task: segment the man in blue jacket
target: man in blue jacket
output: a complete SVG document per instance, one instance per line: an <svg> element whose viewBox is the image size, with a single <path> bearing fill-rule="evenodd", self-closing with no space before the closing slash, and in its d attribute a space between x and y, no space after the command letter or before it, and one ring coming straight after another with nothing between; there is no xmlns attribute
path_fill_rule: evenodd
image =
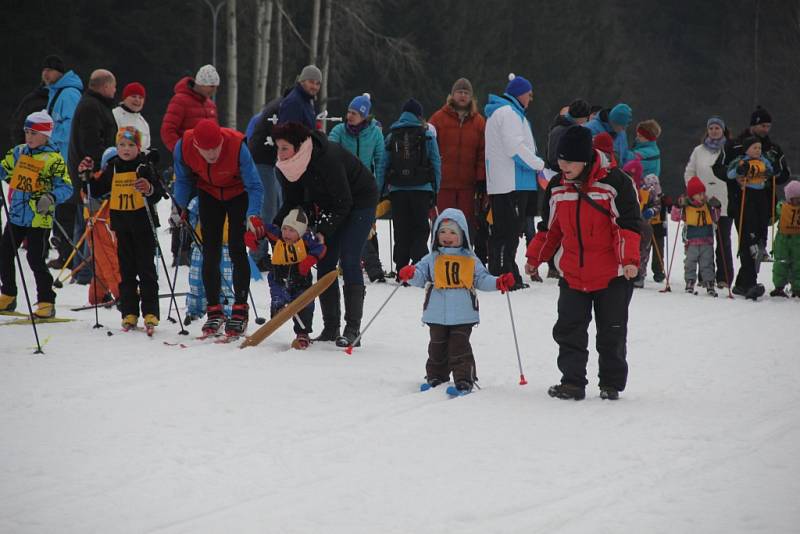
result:
<svg viewBox="0 0 800 534"><path fill-rule="evenodd" d="M614 151L620 168L626 163L635 157L628 146L627 136L625 131L632 121L632 110L630 106L623 103L619 103L610 110L603 110L587 123L583 126L591 131L593 137L604 132L608 133L614 140Z"/></svg>
<svg viewBox="0 0 800 534"><path fill-rule="evenodd" d="M319 68L314 65L307 65L301 72L298 82L289 94L282 100L278 113L278 124L289 122L296 122L302 124L312 130L316 130L316 114L314 106L314 100L321 88L322 74Z"/></svg>

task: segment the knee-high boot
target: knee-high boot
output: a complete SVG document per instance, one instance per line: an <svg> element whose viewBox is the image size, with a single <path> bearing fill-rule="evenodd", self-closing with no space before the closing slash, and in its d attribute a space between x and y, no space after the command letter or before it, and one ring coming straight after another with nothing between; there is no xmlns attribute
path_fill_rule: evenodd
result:
<svg viewBox="0 0 800 534"><path fill-rule="evenodd" d="M345 326L343 334L336 341L337 346L344 347L352 345L353 341L359 336L361 321L363 313L363 306L365 294L365 285L345 285L343 289L345 308ZM354 346L360 346L360 342Z"/></svg>
<svg viewBox="0 0 800 534"><path fill-rule="evenodd" d="M319 296L319 301L323 319L323 329L319 336L313 339L316 341L335 341L339 338L340 330L340 296L338 280Z"/></svg>

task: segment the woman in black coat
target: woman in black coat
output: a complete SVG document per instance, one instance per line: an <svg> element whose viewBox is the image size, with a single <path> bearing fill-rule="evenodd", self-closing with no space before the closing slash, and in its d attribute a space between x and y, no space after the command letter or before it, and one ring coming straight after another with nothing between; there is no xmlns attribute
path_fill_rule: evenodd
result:
<svg viewBox="0 0 800 534"><path fill-rule="evenodd" d="M301 124L290 122L276 126L271 133L277 147L276 171L283 190L283 204L274 222L279 225L291 209L301 205L310 218L309 227L314 229L319 240L327 246L327 252L318 265L318 278L335 269L340 262L344 279L345 327L340 337L340 302L338 280L320 296L324 328L317 341L335 341L338 346L346 347L359 336L365 290L361 265L361 254L374 221L378 194L374 176L355 156L335 143L329 143L324 134L311 131Z"/></svg>

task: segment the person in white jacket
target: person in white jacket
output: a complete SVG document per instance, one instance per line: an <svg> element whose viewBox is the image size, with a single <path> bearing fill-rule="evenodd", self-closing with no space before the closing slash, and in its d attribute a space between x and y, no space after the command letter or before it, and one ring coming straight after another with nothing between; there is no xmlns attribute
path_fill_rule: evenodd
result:
<svg viewBox="0 0 800 534"><path fill-rule="evenodd" d="M707 120L706 132L703 142L694 148L685 169L684 176L686 184L694 176L698 176L705 186L708 196L717 198L721 204L716 241L716 280L718 288L724 288L729 286L733 280L734 273L731 246L731 240L732 218L728 216L728 197L727 184L715 175L712 168L727 140L728 134L725 123L721 118L714 116Z"/></svg>
<svg viewBox="0 0 800 534"><path fill-rule="evenodd" d="M527 201L531 191L537 191L536 171L544 169L544 160L538 157L530 123L525 116L525 112L532 99L532 85L528 80L512 73L503 96L490 95L485 110L486 119L485 142L486 184L491 206L492 228L489 245L489 270L495 276L505 273L513 273L516 283L512 290L527 287L523 282L515 260L519 240L524 228Z"/></svg>
<svg viewBox="0 0 800 534"><path fill-rule="evenodd" d="M123 90L121 104L112 110L116 122L119 129L130 126L141 132L142 142L141 151L148 152L150 148L151 140L149 125L141 114L144 105L146 94L144 86L141 83L133 82L126 85Z"/></svg>

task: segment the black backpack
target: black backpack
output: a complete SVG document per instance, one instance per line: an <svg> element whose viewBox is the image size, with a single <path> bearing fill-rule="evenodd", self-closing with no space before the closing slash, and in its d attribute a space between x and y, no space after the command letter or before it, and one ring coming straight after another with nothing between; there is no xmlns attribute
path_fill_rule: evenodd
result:
<svg viewBox="0 0 800 534"><path fill-rule="evenodd" d="M391 157L391 163L386 176L387 183L393 186L416 186L434 182L434 175L426 149L426 137L427 129L423 126L392 128L390 138L387 144L387 150Z"/></svg>
<svg viewBox="0 0 800 534"><path fill-rule="evenodd" d="M279 108L284 97L279 97L267 103L260 115L251 137L248 141L248 147L255 163L258 164L275 165L277 158L277 149L271 136L272 129L274 128Z"/></svg>

